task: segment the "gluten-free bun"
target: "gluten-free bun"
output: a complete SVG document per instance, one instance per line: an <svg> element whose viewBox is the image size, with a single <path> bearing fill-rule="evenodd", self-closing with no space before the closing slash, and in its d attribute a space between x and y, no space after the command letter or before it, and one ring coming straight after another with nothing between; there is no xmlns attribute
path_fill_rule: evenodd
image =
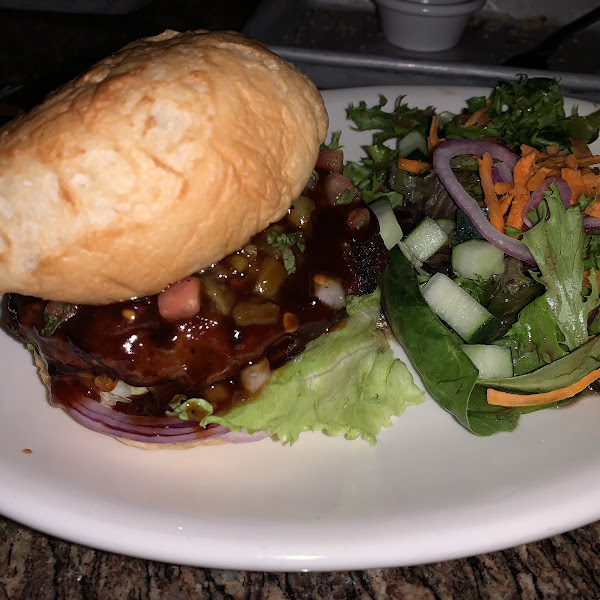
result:
<svg viewBox="0 0 600 600"><path fill-rule="evenodd" d="M309 177L328 126L324 104L312 81L260 44L233 32L167 32L132 43L60 89L30 113L10 123L0 132L0 293L14 292L73 303L103 304L159 292L165 286L211 264L246 243L251 236L282 217Z"/></svg>

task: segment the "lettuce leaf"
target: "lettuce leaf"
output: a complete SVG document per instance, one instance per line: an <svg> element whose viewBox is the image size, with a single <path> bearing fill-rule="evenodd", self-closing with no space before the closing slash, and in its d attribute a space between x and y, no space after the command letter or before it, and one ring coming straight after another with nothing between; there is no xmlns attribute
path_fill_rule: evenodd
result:
<svg viewBox="0 0 600 600"><path fill-rule="evenodd" d="M569 138L583 138L589 143L597 139L600 122L600 110L584 117L579 115L575 109L570 116L565 115L564 104L559 81L548 78L532 78L522 75L519 80L499 82L490 95L490 106L488 112L491 121L486 125L466 127L456 120L448 124L443 134L448 138L463 138L480 139L486 137L494 137L500 143L516 151L524 143L541 149L554 143L566 148L570 146ZM485 105L485 97L475 97L468 100L468 112L471 113Z"/></svg>
<svg viewBox="0 0 600 600"><path fill-rule="evenodd" d="M485 380L480 380L480 384L502 390L523 393L543 393L569 386L575 383L593 371L600 367L600 337L595 337L582 346L552 363L526 374L510 378L500 378Z"/></svg>
<svg viewBox="0 0 600 600"><path fill-rule="evenodd" d="M382 305L396 339L401 343L413 364L420 374L427 389L436 402L449 412L466 428L477 435L485 436L505 431L511 431L516 427L521 410L489 405L486 400L486 389L476 384L479 372L461 348L463 341L456 333L446 327L427 305L421 293L415 271L397 247L390 252L390 263L380 279L382 294Z"/></svg>
<svg viewBox="0 0 600 600"><path fill-rule="evenodd" d="M402 137L413 131L427 135L431 119L435 112L432 106L424 110L417 108L410 108L403 100L403 95L397 98L390 113L383 110L387 103L387 97L380 95L378 104L370 107L362 100L357 106L351 105L347 108L347 118L354 122L357 130L364 131L373 129L378 130L373 137L374 145L383 144L387 139Z"/></svg>
<svg viewBox="0 0 600 600"><path fill-rule="evenodd" d="M391 425L391 418L402 414L407 406L419 404L424 400L424 393L417 388L409 371L401 361L395 358L384 336L376 327L380 311L380 292L365 296L349 298L347 309L349 317L343 325L309 343L303 353L273 373L269 382L253 401L237 406L224 415L208 415L200 424L218 423L232 430L264 431L284 442L294 443L303 431L321 430L330 435L343 435L348 439L363 438L373 445L380 430Z"/></svg>
<svg viewBox="0 0 600 600"><path fill-rule="evenodd" d="M587 322L589 314L598 304L598 298L591 297L584 299L582 295L584 238L583 215L577 205L565 210L559 194L554 183L551 192L546 195L546 201L539 204L540 222L523 236L523 240L535 258L541 273L539 280L547 288L544 298L555 318L564 336L567 347L572 351L588 340Z"/></svg>
<svg viewBox="0 0 600 600"><path fill-rule="evenodd" d="M513 358L514 372L516 376L531 372L564 356L568 351L563 342L564 338L556 320L544 296L538 298L523 308L516 323L514 323L505 336L494 342L494 344L510 348Z"/></svg>
<svg viewBox="0 0 600 600"><path fill-rule="evenodd" d="M600 304L600 297L594 276L589 279L593 284L591 292L585 297L582 292L584 265L585 234L582 224L583 214L577 204L566 210L554 184L538 208L539 223L523 235L523 240L536 260L541 275L535 278L547 288L544 294L522 310L517 321L503 338L495 343L512 348L516 375L527 373L554 361L584 345L589 338L588 323L591 314Z"/></svg>

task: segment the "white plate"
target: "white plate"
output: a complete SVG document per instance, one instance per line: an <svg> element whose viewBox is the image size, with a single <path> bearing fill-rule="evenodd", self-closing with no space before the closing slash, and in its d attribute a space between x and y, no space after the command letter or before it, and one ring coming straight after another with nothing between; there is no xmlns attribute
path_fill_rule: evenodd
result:
<svg viewBox="0 0 600 600"><path fill-rule="evenodd" d="M432 401L408 410L395 426L383 432L375 448L361 441L350 442L317 434L305 434L291 449L269 440L242 446L205 447L183 452L137 450L86 430L60 410L50 407L27 350L6 335L0 333L0 351L3 358L0 411L0 513L57 537L119 553L180 564L248 570L330 570L409 565L455 558L505 548L580 526L600 518L600 401L592 396L566 408L544 411L523 417L517 431L482 439L469 434ZM349 131L344 119L347 104L362 99L375 103L379 92L392 99L402 92L411 104L458 111L467 97L488 92L479 88L398 87L327 91L325 95L331 118L331 130L344 129L342 140L349 158L359 158L359 145L370 137ZM594 107L581 101L583 114Z"/></svg>

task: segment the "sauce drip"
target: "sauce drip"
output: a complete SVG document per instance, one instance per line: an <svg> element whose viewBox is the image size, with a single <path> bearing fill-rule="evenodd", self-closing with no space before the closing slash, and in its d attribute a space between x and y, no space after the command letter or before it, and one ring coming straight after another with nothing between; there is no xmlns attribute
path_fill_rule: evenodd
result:
<svg viewBox="0 0 600 600"><path fill-rule="evenodd" d="M240 380L244 368L267 357L271 370L279 367L303 350L308 342L325 333L344 320L346 310L325 305L315 296L315 276L327 276L340 283L345 293L358 294L373 292L376 284L375 277L387 263L387 253L380 238L377 221L368 211L358 196L338 202L324 184L329 174L320 169L317 184L309 186L283 219L255 236L241 249L195 275L200 278L202 293L199 313L185 319L168 321L160 316L156 295L104 306L65 306L66 316L53 332L44 331L48 302L37 298L11 294L8 305L8 326L16 335L35 346L48 365L53 402L59 404L73 394L85 393L97 399L101 397L98 381L122 380L130 385L149 388L148 392L131 397L131 402L117 402L113 409L129 414L163 417L174 396L201 397L211 402L217 415L252 397Z"/></svg>

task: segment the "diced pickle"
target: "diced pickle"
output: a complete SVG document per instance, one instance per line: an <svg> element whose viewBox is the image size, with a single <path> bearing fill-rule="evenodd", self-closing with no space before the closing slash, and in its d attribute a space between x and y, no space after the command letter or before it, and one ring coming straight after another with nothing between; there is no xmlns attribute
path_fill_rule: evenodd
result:
<svg viewBox="0 0 600 600"><path fill-rule="evenodd" d="M240 302L233 308L232 315L235 321L238 326L262 325L275 324L279 319L279 307L275 304L271 302L260 303L248 302Z"/></svg>
<svg viewBox="0 0 600 600"><path fill-rule="evenodd" d="M288 216L288 220L297 227L302 228L308 223L310 222L311 214L315 208L315 204L313 200L305 196L299 196L293 203Z"/></svg>
<svg viewBox="0 0 600 600"><path fill-rule="evenodd" d="M206 276L201 278L203 289L206 296L212 300L222 314L229 315L235 302L235 293L231 288L221 285L210 276Z"/></svg>
<svg viewBox="0 0 600 600"><path fill-rule="evenodd" d="M264 298L273 299L277 293L287 276L287 272L282 261L274 257L266 256L262 262L259 269L254 290L256 293Z"/></svg>
<svg viewBox="0 0 600 600"><path fill-rule="evenodd" d="M244 273L248 268L250 264L249 259L240 252L230 255L228 259L230 264L234 270L238 273Z"/></svg>

